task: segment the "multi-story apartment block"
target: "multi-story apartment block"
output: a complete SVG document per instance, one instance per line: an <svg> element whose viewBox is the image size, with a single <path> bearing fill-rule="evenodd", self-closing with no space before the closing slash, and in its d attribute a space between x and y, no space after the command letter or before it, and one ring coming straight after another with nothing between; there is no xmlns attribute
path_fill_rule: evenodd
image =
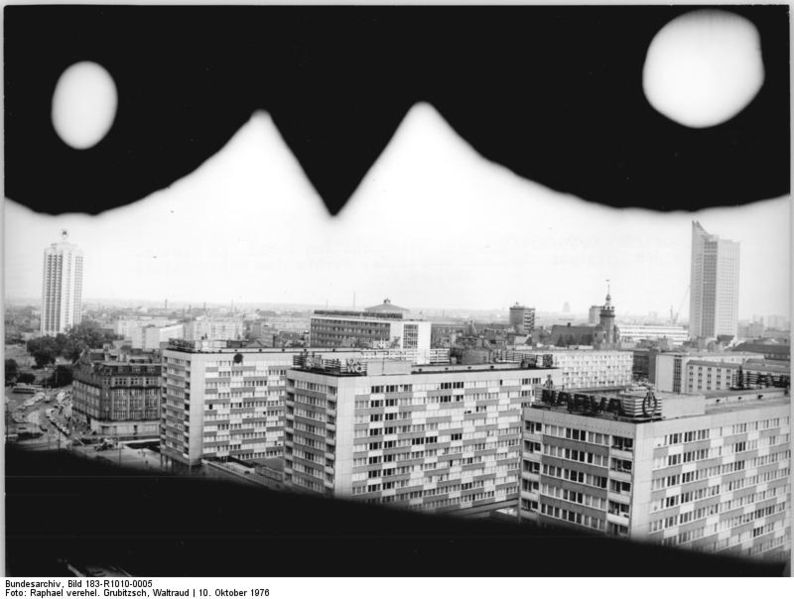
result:
<svg viewBox="0 0 794 599"><path fill-rule="evenodd" d="M242 319L238 318L210 318L201 316L184 324L185 329L184 338L191 341L210 340L217 340L221 341L242 339L244 332L244 323Z"/></svg>
<svg viewBox="0 0 794 599"><path fill-rule="evenodd" d="M689 360L686 364L687 374L683 393L705 393L736 388L776 387L784 388L790 385L790 365L749 359L742 364L727 362L713 362L702 360Z"/></svg>
<svg viewBox="0 0 794 599"><path fill-rule="evenodd" d="M692 232L689 332L692 338L713 338L723 335L736 337L737 333L740 260L740 243L720 238L716 235L710 234L696 221L692 222Z"/></svg>
<svg viewBox="0 0 794 599"><path fill-rule="evenodd" d="M525 411L520 516L543 523L568 524L620 536L714 552L735 552L743 555L782 559L790 549L790 400L785 390L743 391L694 396L646 392L607 398L594 397L544 389L541 400Z"/></svg>
<svg viewBox="0 0 794 599"><path fill-rule="evenodd" d="M627 344L637 343L644 340L655 341L666 340L675 345L679 345L688 340L689 336L688 331L683 326L669 325L649 325L627 324L619 324L621 342Z"/></svg>
<svg viewBox="0 0 794 599"><path fill-rule="evenodd" d="M262 320L252 322L248 324L248 332L249 338L256 340L266 347L272 347L276 346L278 337L278 330L273 327L266 321Z"/></svg>
<svg viewBox="0 0 794 599"><path fill-rule="evenodd" d="M686 376L682 393L694 393L727 390L736 386L739 382L741 364L728 362L714 362L706 360L687 360L686 365Z"/></svg>
<svg viewBox="0 0 794 599"><path fill-rule="evenodd" d="M156 326L164 326L175 322L165 317L158 317L144 316L146 317L128 318L123 318L115 320L113 324L114 332L119 336L126 340L130 340L135 348L142 345L141 333L140 331L143 327L151 325Z"/></svg>
<svg viewBox="0 0 794 599"><path fill-rule="evenodd" d="M420 362L429 362L429 352L431 345L431 325L430 321L406 320L402 311L387 312L383 311L316 310L311 319L310 339L312 347L343 347L417 349Z"/></svg>
<svg viewBox="0 0 794 599"><path fill-rule="evenodd" d="M281 457L284 437L284 403L286 395L286 371L293 363L293 358L307 350L280 348L243 348L241 343L225 342L174 340L162 353L162 404L160 433L162 452L165 457L191 466L199 464L202 459L255 459L269 457ZM410 351L400 355L399 350L358 350L338 348L312 350L315 354L323 356L339 356L343 359L357 359L369 357L413 359Z"/></svg>
<svg viewBox="0 0 794 599"><path fill-rule="evenodd" d="M147 326L142 328L142 349L147 350L159 350L162 344L167 342L171 339L184 339L184 325L179 323L162 326Z"/></svg>
<svg viewBox="0 0 794 599"><path fill-rule="evenodd" d="M74 369L72 417L97 434L108 436L137 437L155 436L159 435L161 372L160 362L152 363L151 357L129 357L125 359L111 359L108 355L95 360L90 352L84 355Z"/></svg>
<svg viewBox="0 0 794 599"><path fill-rule="evenodd" d="M630 386L632 381L633 355L632 351L571 349L552 348L539 350L523 349L518 346L516 351L508 351L495 354L498 359L517 361L533 356L537 359L542 356L551 356L552 361L551 366L559 370L559 384L566 389L616 388Z"/></svg>
<svg viewBox="0 0 794 599"><path fill-rule="evenodd" d="M82 316L82 296L83 254L81 249L74 244L68 242L68 232L63 230L61 242L51 244L44 252L40 331L42 335L54 336L81 322Z"/></svg>
<svg viewBox="0 0 794 599"><path fill-rule="evenodd" d="M283 314L272 315L267 317L267 322L279 332L303 333L308 331L310 326L310 319L308 315Z"/></svg>
<svg viewBox="0 0 794 599"><path fill-rule="evenodd" d="M510 307L509 323L516 333L523 334L530 334L534 331L535 325L535 308L531 307L527 307L516 303L515 305Z"/></svg>
<svg viewBox="0 0 794 599"><path fill-rule="evenodd" d="M689 388L697 388L697 379L693 380L692 386L689 385L689 370L688 365L690 361L717 363L722 364L724 369L725 365L730 364L740 365L749 359L758 359L763 357L762 355L748 352L724 351L726 352L662 352L655 355L656 365L654 371L654 377L651 381L660 392L687 393ZM714 377L712 381L703 379L704 391L719 390L716 386L716 371L713 371ZM730 388L725 383L725 377L721 376L721 388Z"/></svg>
<svg viewBox="0 0 794 599"><path fill-rule="evenodd" d="M160 349L160 344L172 338L180 339L184 337L184 325L166 317L143 317L131 319L119 319L114 322L114 332L125 340L134 349L154 350Z"/></svg>
<svg viewBox="0 0 794 599"><path fill-rule="evenodd" d="M285 483L295 489L329 495L432 511L458 511L466 515L516 507L518 492L519 445L522 407L534 400L535 389L558 373L555 369L522 364L500 364L424 366L392 361L352 361L307 359L300 357L288 374L285 435Z"/></svg>

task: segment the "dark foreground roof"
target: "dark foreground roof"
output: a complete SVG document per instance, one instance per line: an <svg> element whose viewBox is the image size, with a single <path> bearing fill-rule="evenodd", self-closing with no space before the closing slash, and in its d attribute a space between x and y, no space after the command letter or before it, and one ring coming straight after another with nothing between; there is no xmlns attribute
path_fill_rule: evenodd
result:
<svg viewBox="0 0 794 599"><path fill-rule="evenodd" d="M112 566L138 576L609 576L775 576L784 574L784 564L754 562L687 552L586 534L567 529L545 528L491 520L464 520L391 510L382 507L279 492L210 480L133 471L82 459L66 453L25 452L8 445L6 456L6 574L10 576L66 576L63 562Z"/></svg>

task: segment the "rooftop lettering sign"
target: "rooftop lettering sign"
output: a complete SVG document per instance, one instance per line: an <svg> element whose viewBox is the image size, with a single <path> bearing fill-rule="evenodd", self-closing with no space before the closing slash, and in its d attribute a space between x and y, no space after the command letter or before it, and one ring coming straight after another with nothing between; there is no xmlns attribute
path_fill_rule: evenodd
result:
<svg viewBox="0 0 794 599"><path fill-rule="evenodd" d="M565 406L569 412L589 415L612 414L617 417L639 420L656 419L661 418L661 402L650 389L645 396L609 397L567 392L544 388L541 394L541 404L552 407Z"/></svg>

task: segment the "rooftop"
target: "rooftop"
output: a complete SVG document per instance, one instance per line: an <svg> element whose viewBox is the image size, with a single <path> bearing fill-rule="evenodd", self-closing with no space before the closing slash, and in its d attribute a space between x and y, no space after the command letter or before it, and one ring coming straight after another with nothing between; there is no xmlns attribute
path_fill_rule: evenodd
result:
<svg viewBox="0 0 794 599"><path fill-rule="evenodd" d="M687 362L690 365L702 366L713 367L717 367L732 368L737 369L741 368L741 363L725 362L720 362L705 360L691 360Z"/></svg>
<svg viewBox="0 0 794 599"><path fill-rule="evenodd" d="M789 361L775 361L753 360L752 359L746 361L742 367L746 370L765 370L770 372L791 373L791 366Z"/></svg>
<svg viewBox="0 0 794 599"><path fill-rule="evenodd" d="M767 342L744 342L736 346L737 351L745 350L744 351L763 353L767 353L790 354L790 344L775 343Z"/></svg>
<svg viewBox="0 0 794 599"><path fill-rule="evenodd" d="M770 393L765 390L744 390L742 395L738 395L727 398L706 398L705 414L714 414L732 412L762 407L769 407L790 405L790 396L781 389L776 389L777 393Z"/></svg>
<svg viewBox="0 0 794 599"><path fill-rule="evenodd" d="M725 391L703 394L681 394L655 391L653 395L659 403L650 401L646 390L618 394L586 394L573 391L566 394L555 390L544 389L540 400L533 404L532 408L563 412L596 418L634 422L644 422L656 420L666 420L730 412L763 407L781 406L790 404L790 397L786 389L769 388L757 390ZM549 391L556 392L554 396L549 396Z"/></svg>
<svg viewBox="0 0 794 599"><path fill-rule="evenodd" d="M735 351L729 350L719 351L697 350L677 350L662 351L658 354L661 356L679 356L692 358L700 356L703 357L734 357L738 356L753 357L759 357L760 352L750 351Z"/></svg>
<svg viewBox="0 0 794 599"><path fill-rule="evenodd" d="M359 359L349 359L344 362L338 359L327 359L317 356L298 355L293 358L294 365L292 369L334 376L380 376L418 374L431 374L502 371L522 371L553 370L553 368L534 365L527 363L487 363L467 365L457 364L439 364L417 365L405 360L385 359L376 357Z"/></svg>
<svg viewBox="0 0 794 599"><path fill-rule="evenodd" d="M758 389L732 389L713 391L707 391L702 393L708 400L716 398L727 401L731 401L735 399L752 397L757 399L760 394L765 398L782 396L787 395L785 388L770 387Z"/></svg>
<svg viewBox="0 0 794 599"><path fill-rule="evenodd" d="M367 307L365 312L383 313L381 312L392 313L398 312L407 313L411 310L404 308L392 304L390 298L385 298L383 303L375 306Z"/></svg>
<svg viewBox="0 0 794 599"><path fill-rule="evenodd" d="M529 347L523 348L517 345L514 353L523 354L545 354L564 353L609 354L619 353L624 354L632 354L634 350L622 349L595 349L591 346L564 347L546 346L535 348Z"/></svg>
<svg viewBox="0 0 794 599"><path fill-rule="evenodd" d="M271 354L286 353L301 353L306 351L328 353L361 353L366 352L376 354L380 352L384 353L398 351L394 349L363 348L321 347L274 348L270 347L244 347L240 341L192 341L180 339L170 339L167 350L189 353L239 353L246 354L267 353Z"/></svg>

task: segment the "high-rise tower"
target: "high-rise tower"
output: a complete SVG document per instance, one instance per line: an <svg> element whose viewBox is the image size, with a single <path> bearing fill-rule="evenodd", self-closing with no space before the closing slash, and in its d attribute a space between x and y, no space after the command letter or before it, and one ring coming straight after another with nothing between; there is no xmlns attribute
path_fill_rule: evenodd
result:
<svg viewBox="0 0 794 599"><path fill-rule="evenodd" d="M42 335L56 335L65 331L70 327L77 324L81 321L82 308L81 304L82 292L83 257L81 248L68 242L68 231L62 230L60 242L51 244L44 252L41 322L40 330Z"/></svg>
<svg viewBox="0 0 794 599"><path fill-rule="evenodd" d="M740 246L738 242L722 239L705 231L698 221L692 221L691 290L689 325L689 335L693 338L713 338L723 335L737 336L739 282Z"/></svg>
<svg viewBox="0 0 794 599"><path fill-rule="evenodd" d="M519 334L531 334L535 327L535 308L523 306L517 303L509 308L509 321L512 328Z"/></svg>

